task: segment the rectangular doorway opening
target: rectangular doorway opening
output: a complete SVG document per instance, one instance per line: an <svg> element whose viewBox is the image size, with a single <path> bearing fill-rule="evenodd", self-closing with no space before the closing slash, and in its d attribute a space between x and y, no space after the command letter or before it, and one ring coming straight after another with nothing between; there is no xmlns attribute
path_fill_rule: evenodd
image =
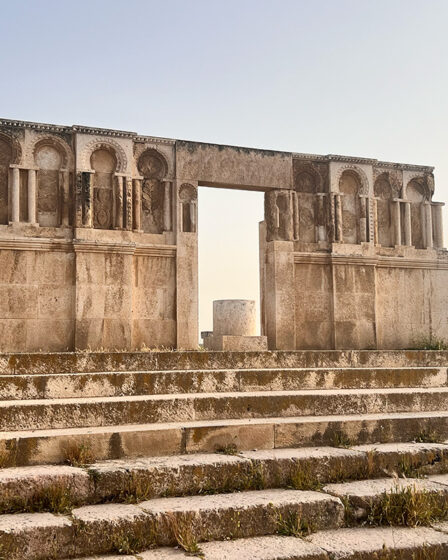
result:
<svg viewBox="0 0 448 560"><path fill-rule="evenodd" d="M201 186L198 190L198 269L199 279L199 333L213 330L213 301L224 299L242 299L255 300L257 316L257 335L260 335L260 298L259 225L264 219L264 192L249 190L237 190L228 188Z"/></svg>

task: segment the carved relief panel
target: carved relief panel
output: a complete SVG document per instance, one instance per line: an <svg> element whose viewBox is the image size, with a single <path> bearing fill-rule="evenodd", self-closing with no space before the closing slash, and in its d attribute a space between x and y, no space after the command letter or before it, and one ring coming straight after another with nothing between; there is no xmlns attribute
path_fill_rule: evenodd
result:
<svg viewBox="0 0 448 560"><path fill-rule="evenodd" d="M383 173L376 179L374 186L374 193L376 198L377 212L376 210L377 220L378 243L384 247L393 247L395 243L394 236L393 218L392 211L392 200L393 196L392 189L387 173Z"/></svg>
<svg viewBox="0 0 448 560"><path fill-rule="evenodd" d="M408 184L406 190L406 199L410 201L411 213L411 241L413 246L419 249L423 249L425 247L424 228L425 221L424 210L424 202L426 198L424 185L417 179L413 179Z"/></svg>
<svg viewBox="0 0 448 560"><path fill-rule="evenodd" d="M302 170L295 176L295 188L297 192L299 209L299 239L304 242L313 243L316 241L316 204L317 180L316 176L308 170Z"/></svg>
<svg viewBox="0 0 448 560"><path fill-rule="evenodd" d="M12 146L7 140L0 137L0 224L8 224L8 183L9 169L12 159Z"/></svg>
<svg viewBox="0 0 448 560"><path fill-rule="evenodd" d="M142 182L142 226L143 231L151 233L162 233L164 229L164 186L161 180L166 176L167 166L162 156L155 150L150 149L143 152L138 161L138 169L140 173L144 178Z"/></svg>
<svg viewBox="0 0 448 560"><path fill-rule="evenodd" d="M58 148L50 143L42 143L36 148L35 155L35 162L38 168L37 179L37 217L39 225L47 227L57 227L60 223L60 172L63 162L63 155Z"/></svg>
<svg viewBox="0 0 448 560"><path fill-rule="evenodd" d="M360 189L360 181L356 174L350 171L343 171L339 184L339 190L341 194L342 216L342 233L344 243L356 244L360 243L359 227L358 226L360 214L360 201L359 197Z"/></svg>
<svg viewBox="0 0 448 560"><path fill-rule="evenodd" d="M101 148L94 151L91 156L91 166L95 173L93 177L93 227L100 229L112 229L114 225L113 220L114 192L114 175L117 164L117 160L113 152L105 148Z"/></svg>

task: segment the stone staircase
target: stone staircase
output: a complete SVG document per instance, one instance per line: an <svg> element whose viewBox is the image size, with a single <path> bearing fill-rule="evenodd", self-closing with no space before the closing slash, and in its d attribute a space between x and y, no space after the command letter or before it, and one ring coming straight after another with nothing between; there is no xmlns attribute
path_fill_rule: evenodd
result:
<svg viewBox="0 0 448 560"><path fill-rule="evenodd" d="M287 559L425 560L448 559L448 352L404 351L306 351L302 352L173 352L26 354L0 356L0 559L50 560L62 558L146 559L161 560L199 556L209 560L278 560Z"/></svg>

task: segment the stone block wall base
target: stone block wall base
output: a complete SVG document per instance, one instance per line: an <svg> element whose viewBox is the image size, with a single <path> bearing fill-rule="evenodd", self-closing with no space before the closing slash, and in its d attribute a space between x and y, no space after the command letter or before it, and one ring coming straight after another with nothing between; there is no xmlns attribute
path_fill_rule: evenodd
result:
<svg viewBox="0 0 448 560"><path fill-rule="evenodd" d="M223 351L264 351L268 350L267 340L267 336L243 336L221 335L213 335L204 337L204 346L206 350Z"/></svg>

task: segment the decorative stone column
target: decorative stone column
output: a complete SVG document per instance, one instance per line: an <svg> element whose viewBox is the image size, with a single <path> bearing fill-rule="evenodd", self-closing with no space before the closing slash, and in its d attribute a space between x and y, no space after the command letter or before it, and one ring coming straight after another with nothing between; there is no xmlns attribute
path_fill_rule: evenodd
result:
<svg viewBox="0 0 448 560"><path fill-rule="evenodd" d="M133 179L133 207L134 221L133 223L134 227L134 231L141 232L141 206L142 202L141 195L141 179Z"/></svg>
<svg viewBox="0 0 448 560"><path fill-rule="evenodd" d="M293 191L292 190L292 195L293 217L293 230L294 240L298 241L300 236L300 222L299 205L297 192Z"/></svg>
<svg viewBox="0 0 448 560"><path fill-rule="evenodd" d="M61 205L61 220L62 226L69 226L70 219L69 212L70 207L69 192L69 179L70 181L69 171L63 170L61 173L61 184L62 188Z"/></svg>
<svg viewBox="0 0 448 560"><path fill-rule="evenodd" d="M123 229L123 216L124 206L123 202L124 202L123 196L124 184L123 176L116 176L115 189L116 187L114 201L115 199L115 229Z"/></svg>
<svg viewBox="0 0 448 560"><path fill-rule="evenodd" d="M425 239L426 243L425 244L426 248L433 248L433 234L432 215L431 206L430 202L424 202L425 212Z"/></svg>
<svg viewBox="0 0 448 560"><path fill-rule="evenodd" d="M316 238L317 242L326 241L327 238L325 224L325 201L326 193L316 193L317 201L317 224L316 229L317 233Z"/></svg>
<svg viewBox="0 0 448 560"><path fill-rule="evenodd" d="M18 223L20 220L20 169L17 167L12 167L12 172L11 195L11 219L12 223Z"/></svg>
<svg viewBox="0 0 448 560"><path fill-rule="evenodd" d="M408 201L404 201L404 232L405 238L404 243L407 247L412 245L412 235L411 212L411 203Z"/></svg>
<svg viewBox="0 0 448 560"><path fill-rule="evenodd" d="M171 181L165 180L164 183L164 231L172 231L172 212L171 210L172 206L172 192Z"/></svg>
<svg viewBox="0 0 448 560"><path fill-rule="evenodd" d="M443 226L442 209L445 203L436 202L431 203L432 211L432 218L434 226L434 247L438 249L442 249L444 245L443 234Z"/></svg>
<svg viewBox="0 0 448 560"><path fill-rule="evenodd" d="M373 205L374 226L374 243L375 245L379 245L379 241L378 220L378 198L374 198L372 199Z"/></svg>
<svg viewBox="0 0 448 560"><path fill-rule="evenodd" d="M343 243L343 238L342 215L342 209L341 194L337 193L335 196L335 208L336 230L336 240L341 243Z"/></svg>
<svg viewBox="0 0 448 560"><path fill-rule="evenodd" d="M32 224L36 224L37 220L36 211L36 169L29 169L28 172L28 222Z"/></svg>
<svg viewBox="0 0 448 560"><path fill-rule="evenodd" d="M82 196L83 218L83 223L84 227L93 228L93 172L82 172Z"/></svg>
<svg viewBox="0 0 448 560"><path fill-rule="evenodd" d="M401 215L400 200L396 199L393 200L394 204L394 218L395 240L395 245L399 246L402 244L401 235Z"/></svg>
<svg viewBox="0 0 448 560"><path fill-rule="evenodd" d="M367 198L365 195L361 195L360 198L360 242L367 242L368 238L367 231Z"/></svg>
<svg viewBox="0 0 448 560"><path fill-rule="evenodd" d="M125 230L131 231L133 227L133 190L132 179L133 178L129 177L124 178L126 199L125 197L126 205L126 219Z"/></svg>

